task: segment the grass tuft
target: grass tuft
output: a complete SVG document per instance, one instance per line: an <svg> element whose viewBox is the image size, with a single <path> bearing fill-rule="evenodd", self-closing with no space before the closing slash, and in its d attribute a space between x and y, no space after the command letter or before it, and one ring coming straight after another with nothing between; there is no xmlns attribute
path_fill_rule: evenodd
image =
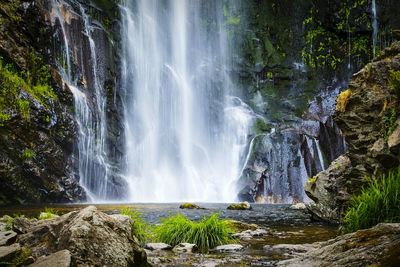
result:
<svg viewBox="0 0 400 267"><path fill-rule="evenodd" d="M56 210L55 210L51 208L45 208L45 211L41 212L40 213L38 219L41 220L48 220L53 219L57 217L58 217Z"/></svg>
<svg viewBox="0 0 400 267"><path fill-rule="evenodd" d="M120 210L121 215L125 215L130 217L132 221L132 235L137 237L137 238L141 244L142 242L142 244L151 239L152 235L152 233L150 225L146 223L142 217L141 213L132 209L128 207L125 207Z"/></svg>
<svg viewBox="0 0 400 267"><path fill-rule="evenodd" d="M222 244L226 244L232 241L231 236L233 230L229 223L223 220L220 220L218 214L214 214L209 217L204 217L200 222L194 222L180 214L176 214L176 215L163 219L161 225L156 226L155 230L155 234L158 240L171 245L174 246L180 243L185 242L196 244L201 252L206 252L210 249Z"/></svg>
<svg viewBox="0 0 400 267"><path fill-rule="evenodd" d="M400 222L400 167L380 177L380 179L375 179L369 178L368 187L364 188L361 194L352 198L350 202L350 206L345 215L342 228L343 232L353 232L361 229L365 229L373 226L379 223L386 222Z"/></svg>

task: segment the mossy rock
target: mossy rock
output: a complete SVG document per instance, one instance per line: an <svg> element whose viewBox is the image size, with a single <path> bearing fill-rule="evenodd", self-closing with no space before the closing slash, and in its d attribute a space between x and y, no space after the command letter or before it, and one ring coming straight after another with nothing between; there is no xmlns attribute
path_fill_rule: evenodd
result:
<svg viewBox="0 0 400 267"><path fill-rule="evenodd" d="M197 205L192 203L184 203L180 205L179 208L182 209L204 209Z"/></svg>
<svg viewBox="0 0 400 267"><path fill-rule="evenodd" d="M252 208L250 204L246 201L245 202L237 203L230 204L227 208L229 210L251 210Z"/></svg>

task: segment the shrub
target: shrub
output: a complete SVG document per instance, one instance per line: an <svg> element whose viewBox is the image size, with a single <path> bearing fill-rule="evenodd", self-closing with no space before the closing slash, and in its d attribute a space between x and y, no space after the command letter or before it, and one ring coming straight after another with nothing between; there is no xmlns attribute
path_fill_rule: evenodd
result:
<svg viewBox="0 0 400 267"><path fill-rule="evenodd" d="M171 245L174 246L180 243L185 242L196 244L201 252L206 252L210 249L220 245L229 243L231 241L232 228L228 222L220 219L218 214L214 214L209 217L204 217L200 222L194 222L180 214L176 214L176 215L163 219L161 224L155 228L155 234L158 240Z"/></svg>
<svg viewBox="0 0 400 267"><path fill-rule="evenodd" d="M352 198L350 202L350 206L345 215L342 228L344 232L353 232L362 229L368 228L382 222L400 222L400 167L395 170L391 171L387 174L380 177L380 179L376 179L368 178L368 186L362 190L361 194Z"/></svg>
<svg viewBox="0 0 400 267"><path fill-rule="evenodd" d="M120 213L123 215L129 216L131 218L132 222L132 235L137 237L140 243L144 243L152 237L152 233L150 225L145 222L140 212L133 210L127 207L120 209Z"/></svg>

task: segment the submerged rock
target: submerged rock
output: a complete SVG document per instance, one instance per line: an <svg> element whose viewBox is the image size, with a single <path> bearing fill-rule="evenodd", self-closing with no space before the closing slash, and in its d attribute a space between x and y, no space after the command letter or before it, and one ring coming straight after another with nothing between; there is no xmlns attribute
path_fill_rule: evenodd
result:
<svg viewBox="0 0 400 267"><path fill-rule="evenodd" d="M169 245L164 243L147 243L144 248L150 250L169 250L173 248Z"/></svg>
<svg viewBox="0 0 400 267"><path fill-rule="evenodd" d="M290 209L300 210L302 210L306 209L306 204L304 203L297 203L292 205L291 204Z"/></svg>
<svg viewBox="0 0 400 267"><path fill-rule="evenodd" d="M237 238L243 240L247 240L251 239L255 237L259 237L264 236L268 234L267 230L263 229L258 229L254 230L246 230L239 233L236 233L232 235L232 237Z"/></svg>
<svg viewBox="0 0 400 267"><path fill-rule="evenodd" d="M279 262L277 266L285 266L289 267L306 266L314 267L321 266L342 266L346 267L357 266L399 266L400 262L400 224L380 224L372 228L358 231L354 233L343 235L325 242L320 242L312 244L314 248L304 248L305 252L300 255L295 255L295 258Z"/></svg>
<svg viewBox="0 0 400 267"><path fill-rule="evenodd" d="M195 204L191 203L184 203L180 205L179 208L182 209L204 209L199 206Z"/></svg>
<svg viewBox="0 0 400 267"><path fill-rule="evenodd" d="M18 237L18 242L30 248L34 257L38 257L54 253L58 251L68 249L71 253L71 257L73 262L81 266L148 266L145 252L139 246L136 240L132 235L132 230L130 222L124 223L104 213L99 211L94 206L90 206L82 210L71 212L55 219L40 221L31 228L29 232Z"/></svg>
<svg viewBox="0 0 400 267"><path fill-rule="evenodd" d="M226 208L229 210L251 210L252 208L250 204L248 203L250 202L244 201L246 202L236 203L231 204Z"/></svg>
<svg viewBox="0 0 400 267"><path fill-rule="evenodd" d="M279 244L275 245L266 245L262 248L266 251L275 254L287 254L291 255L293 254L304 253L315 247L314 245L310 244Z"/></svg>
<svg viewBox="0 0 400 267"><path fill-rule="evenodd" d="M215 247L213 250L213 251L220 252L234 252L239 251L245 248L242 245L238 244L226 244L228 245L223 245Z"/></svg>

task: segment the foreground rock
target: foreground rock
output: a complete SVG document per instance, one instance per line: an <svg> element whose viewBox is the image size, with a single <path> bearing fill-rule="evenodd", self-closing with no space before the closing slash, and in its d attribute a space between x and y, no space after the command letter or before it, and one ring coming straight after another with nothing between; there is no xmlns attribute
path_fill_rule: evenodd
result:
<svg viewBox="0 0 400 267"><path fill-rule="evenodd" d="M0 263L10 262L20 253L21 249L20 245L18 244L14 244L10 246L0 246Z"/></svg>
<svg viewBox="0 0 400 267"><path fill-rule="evenodd" d="M229 210L251 210L252 208L250 204L248 203L250 202L244 201L246 202L236 203L231 204L226 208Z"/></svg>
<svg viewBox="0 0 400 267"><path fill-rule="evenodd" d="M71 265L71 255L70 251L66 250L62 250L50 255L39 258L36 262L28 266L35 267L47 267L51 266L58 267L70 267Z"/></svg>
<svg viewBox="0 0 400 267"><path fill-rule="evenodd" d="M314 243L314 248L309 249L309 246L303 250L307 251L299 256L295 253L291 253L297 255L295 258L279 262L277 266L285 266L289 267L302 266L342 266L346 267L359 266L400 266L400 224L380 224L372 228L341 236L324 242ZM297 253L302 252L297 249Z"/></svg>
<svg viewBox="0 0 400 267"><path fill-rule="evenodd" d="M28 233L18 237L18 242L22 245L30 248L34 257L36 258L63 250L69 250L71 253L71 259L74 264L81 266L149 266L146 257L146 253L139 246L137 241L132 235L131 223L122 223L122 221L99 211L94 206L90 206L82 210L71 212L53 220L49 220L41 221L32 227Z"/></svg>
<svg viewBox="0 0 400 267"><path fill-rule="evenodd" d="M10 245L10 244L14 243L17 237L17 234L15 232L11 231L7 231L3 232L0 232L0 246Z"/></svg>
<svg viewBox="0 0 400 267"><path fill-rule="evenodd" d="M312 215L317 219L338 223L340 219L340 215L342 211L343 202L348 200L350 196L347 192L345 185L346 181L344 178L344 174L350 169L351 165L350 159L346 155L342 155L334 161L331 164L326 170L321 172L307 181L304 188L307 195L314 201L307 205L308 208ZM343 188L340 190L337 188Z"/></svg>

